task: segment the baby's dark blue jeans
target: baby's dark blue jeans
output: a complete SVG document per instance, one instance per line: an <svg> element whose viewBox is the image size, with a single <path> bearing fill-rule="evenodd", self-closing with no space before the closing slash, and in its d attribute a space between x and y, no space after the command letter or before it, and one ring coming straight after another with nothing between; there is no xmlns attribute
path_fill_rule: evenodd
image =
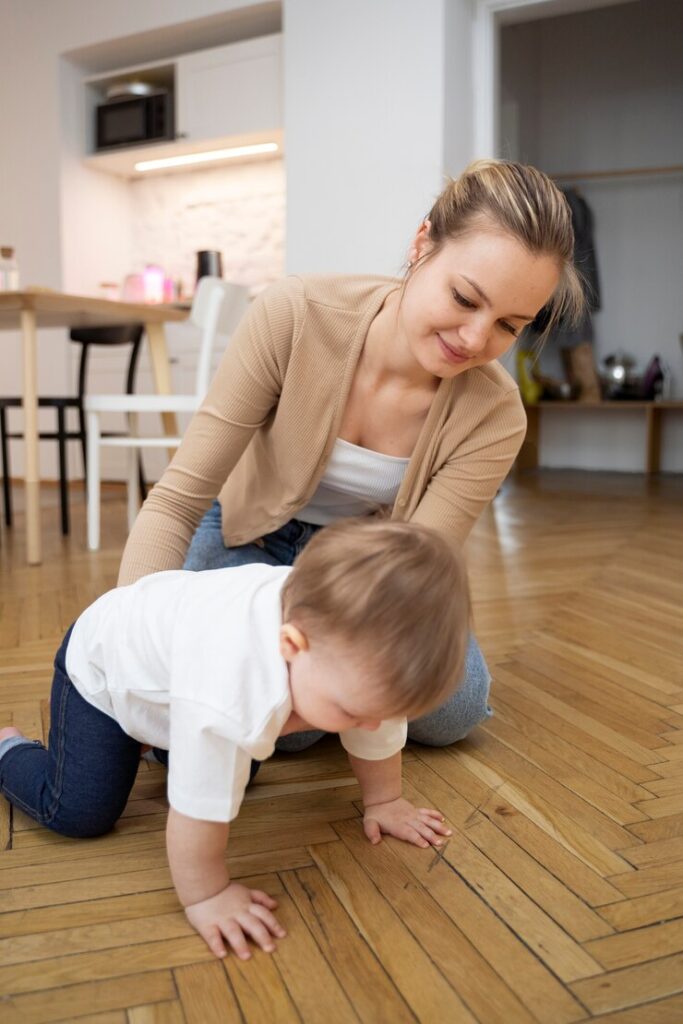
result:
<svg viewBox="0 0 683 1024"><path fill-rule="evenodd" d="M51 698L51 723L47 750L40 742L11 738L0 742L0 791L14 805L45 826L65 836L92 837L106 833L114 826L124 809L135 780L139 764L141 745L125 733L116 721L86 701L78 692L67 675L65 663L66 649L71 632L69 628L55 659Z"/></svg>

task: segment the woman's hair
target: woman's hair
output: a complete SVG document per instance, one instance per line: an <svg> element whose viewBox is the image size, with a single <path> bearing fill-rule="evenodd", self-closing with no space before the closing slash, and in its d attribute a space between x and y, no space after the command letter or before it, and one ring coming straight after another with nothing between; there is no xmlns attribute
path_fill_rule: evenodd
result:
<svg viewBox="0 0 683 1024"><path fill-rule="evenodd" d="M471 163L457 179L452 179L436 200L427 218L431 224L429 237L434 247L419 263L433 257L446 242L481 228L487 222L512 236L535 255L546 255L556 260L560 270L559 283L547 307L543 337L547 336L561 319L573 324L579 323L585 305L584 292L580 277L574 265L574 234L570 208L564 195L547 175L532 166L501 160L480 160Z"/></svg>
<svg viewBox="0 0 683 1024"><path fill-rule="evenodd" d="M284 621L292 621L303 630L312 646L330 641L348 646L348 659L380 684L387 699L388 717L407 715L415 717L440 705L455 691L461 679L469 629L470 609L467 575L462 555L437 532L419 525L377 520L349 519L323 528L310 542L297 559L282 591Z"/></svg>

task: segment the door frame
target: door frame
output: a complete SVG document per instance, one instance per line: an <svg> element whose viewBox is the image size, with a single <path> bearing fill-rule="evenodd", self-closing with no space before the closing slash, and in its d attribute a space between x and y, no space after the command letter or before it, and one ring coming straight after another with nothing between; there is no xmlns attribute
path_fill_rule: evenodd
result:
<svg viewBox="0 0 683 1024"><path fill-rule="evenodd" d="M473 140L475 158L497 157L498 151L500 106L499 99L500 71L500 25L531 20L611 6L637 0L475 0L472 34Z"/></svg>

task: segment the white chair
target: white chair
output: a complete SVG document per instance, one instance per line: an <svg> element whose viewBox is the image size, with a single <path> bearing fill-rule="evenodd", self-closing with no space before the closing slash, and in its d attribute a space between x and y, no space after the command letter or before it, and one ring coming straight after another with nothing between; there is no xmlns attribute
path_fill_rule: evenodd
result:
<svg viewBox="0 0 683 1024"><path fill-rule="evenodd" d="M208 389L211 372L212 352L217 335L231 335L248 307L247 287L229 283L217 278L203 277L199 281L188 320L202 330L194 394L121 394L87 395L84 402L87 424L87 498L88 548L93 551L98 550L100 543L100 449L104 446L128 448L128 526L130 531L139 508L139 488L136 451L146 447L173 448L180 446L182 438L178 436L145 436L138 433L137 415L148 412L193 413L200 405ZM104 436L100 424L101 413L122 412L128 415L130 434L121 436Z"/></svg>

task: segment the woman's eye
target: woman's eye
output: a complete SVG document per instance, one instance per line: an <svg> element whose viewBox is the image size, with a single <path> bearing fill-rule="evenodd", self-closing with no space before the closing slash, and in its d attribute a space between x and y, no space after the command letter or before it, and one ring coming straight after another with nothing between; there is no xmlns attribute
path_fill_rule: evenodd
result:
<svg viewBox="0 0 683 1024"><path fill-rule="evenodd" d="M519 337L519 331L516 330L514 326L507 322L501 321L501 327L515 338Z"/></svg>
<svg viewBox="0 0 683 1024"><path fill-rule="evenodd" d="M456 302L464 308L469 309L473 309L477 306L454 288L453 287L452 292L453 296Z"/></svg>

